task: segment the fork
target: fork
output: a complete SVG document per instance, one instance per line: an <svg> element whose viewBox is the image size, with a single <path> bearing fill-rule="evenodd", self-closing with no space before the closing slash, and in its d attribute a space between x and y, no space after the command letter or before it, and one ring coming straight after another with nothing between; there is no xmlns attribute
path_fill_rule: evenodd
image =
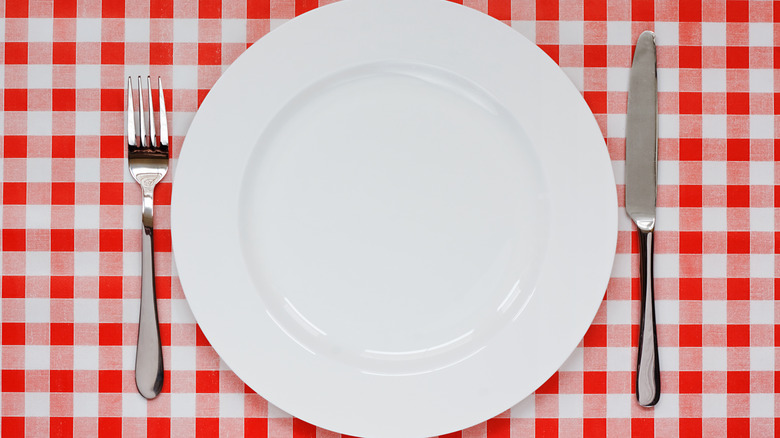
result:
<svg viewBox="0 0 780 438"><path fill-rule="evenodd" d="M153 235L153 197L155 185L167 174L169 156L167 118L161 80L158 76L159 110L159 124L160 128L159 143L156 134L152 100L151 79L147 76L148 106L148 115L144 111L144 98L140 75L138 81L138 124L140 129L136 128L135 112L134 108L132 78L128 76L127 97L127 130L128 162L130 173L141 187L143 196L142 207L143 240L142 251L142 283L135 374L137 388L141 395L148 399L155 398L161 391L164 376L161 343L156 300Z"/></svg>

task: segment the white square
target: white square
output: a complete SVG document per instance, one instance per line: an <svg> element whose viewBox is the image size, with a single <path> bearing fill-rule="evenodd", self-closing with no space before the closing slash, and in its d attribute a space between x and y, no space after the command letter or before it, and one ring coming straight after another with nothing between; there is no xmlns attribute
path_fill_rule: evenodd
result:
<svg viewBox="0 0 780 438"><path fill-rule="evenodd" d="M77 158L75 161L75 182L100 182L100 158Z"/></svg>
<svg viewBox="0 0 780 438"><path fill-rule="evenodd" d="M30 135L51 136L52 132L52 113L49 111L27 111L27 134Z"/></svg>
<svg viewBox="0 0 780 438"><path fill-rule="evenodd" d="M560 369L562 371L584 371L584 356L583 347L578 347L574 349L574 350L566 360L561 366Z"/></svg>
<svg viewBox="0 0 780 438"><path fill-rule="evenodd" d="M511 418L536 418L535 409L535 398L533 394L520 401L510 409L510 414Z"/></svg>
<svg viewBox="0 0 780 438"><path fill-rule="evenodd" d="M29 345L25 347L25 369L30 370L47 370L51 369L50 356L50 347L42 345Z"/></svg>
<svg viewBox="0 0 780 438"><path fill-rule="evenodd" d="M607 45L619 45L623 46L632 44L631 33L631 23L626 21L607 21Z"/></svg>
<svg viewBox="0 0 780 438"><path fill-rule="evenodd" d="M679 277L679 258L678 254L662 254L656 253L654 256L654 272L656 278L675 278Z"/></svg>
<svg viewBox="0 0 780 438"><path fill-rule="evenodd" d="M710 68L706 69L702 69L702 92L726 92L727 88L727 77L725 69L715 69Z"/></svg>
<svg viewBox="0 0 780 438"><path fill-rule="evenodd" d="M631 324L631 300L612 300L606 300L606 316L607 324L612 325ZM611 346L608 350L612 350Z"/></svg>
<svg viewBox="0 0 780 438"><path fill-rule="evenodd" d="M220 417L244 417L244 393L221 393L219 396L219 413Z"/></svg>
<svg viewBox="0 0 780 438"><path fill-rule="evenodd" d="M679 363L679 347L658 347L659 353L659 358L660 370L663 372L670 371L675 372L679 371L680 366Z"/></svg>
<svg viewBox="0 0 780 438"><path fill-rule="evenodd" d="M675 325L679 324L679 300L655 300L656 316L656 320L657 324L671 324Z"/></svg>
<svg viewBox="0 0 780 438"><path fill-rule="evenodd" d="M74 212L74 229L98 229L100 216L98 205L75 205Z"/></svg>
<svg viewBox="0 0 780 438"><path fill-rule="evenodd" d="M169 131L171 135L176 136L185 136L194 118L195 114L194 112L177 111L169 115L171 119L171 124L169 124ZM198 85L195 84L189 87L194 88Z"/></svg>
<svg viewBox="0 0 780 438"><path fill-rule="evenodd" d="M24 413L26 417L48 417L50 413L49 410L49 393L39 392L27 392L24 394L25 400Z"/></svg>
<svg viewBox="0 0 780 438"><path fill-rule="evenodd" d="M101 73L99 65L84 64L75 66L76 73L75 82L75 89L91 89L98 88L101 80Z"/></svg>
<svg viewBox="0 0 780 438"><path fill-rule="evenodd" d="M750 177L750 186L761 185L774 185L774 169L775 163L771 161L751 161L749 165Z"/></svg>
<svg viewBox="0 0 780 438"><path fill-rule="evenodd" d="M727 258L725 254L702 254L702 274L703 278L725 278L727 270Z"/></svg>
<svg viewBox="0 0 780 438"><path fill-rule="evenodd" d="M141 210L138 205L124 205L123 208L123 228L126 230L135 230L139 231L136 234L138 239L140 240L142 235L142 217Z"/></svg>
<svg viewBox="0 0 780 438"><path fill-rule="evenodd" d="M196 370L196 347L184 346L171 346L171 369L192 371Z"/></svg>
<svg viewBox="0 0 780 438"><path fill-rule="evenodd" d="M655 38L656 45L661 46L678 46L679 44L678 30L679 26L677 22L657 22L654 24Z"/></svg>
<svg viewBox="0 0 780 438"><path fill-rule="evenodd" d="M246 43L247 28L245 19L221 19L222 41L224 43Z"/></svg>
<svg viewBox="0 0 780 438"><path fill-rule="evenodd" d="M707 418L725 418L727 415L727 398L726 394L702 394L702 417Z"/></svg>
<svg viewBox="0 0 780 438"><path fill-rule="evenodd" d="M142 257L140 252L123 252L123 272L127 275L141 275L141 269ZM140 233L139 236L140 239Z"/></svg>
<svg viewBox="0 0 780 438"><path fill-rule="evenodd" d="M716 207L704 207L702 210L702 231L726 231L727 227L727 212L726 208Z"/></svg>
<svg viewBox="0 0 780 438"><path fill-rule="evenodd" d="M749 72L749 89L751 93L774 93L774 78L772 69L754 69L752 68L748 70Z"/></svg>
<svg viewBox="0 0 780 438"><path fill-rule="evenodd" d="M631 362L632 364L632 353L631 348L625 347L606 347L607 357L607 371L632 371Z"/></svg>
<svg viewBox="0 0 780 438"><path fill-rule="evenodd" d="M271 403L267 403L267 418L291 418L292 416L286 412L277 407Z"/></svg>
<svg viewBox="0 0 780 438"><path fill-rule="evenodd" d="M100 135L100 112L96 111L77 111L75 114L75 135Z"/></svg>
<svg viewBox="0 0 780 438"><path fill-rule="evenodd" d="M97 18L76 18L76 38L78 42L101 42L101 19Z"/></svg>
<svg viewBox="0 0 780 438"><path fill-rule="evenodd" d="M194 417L196 410L196 399L195 394L189 393L170 393L170 401L171 417Z"/></svg>
<svg viewBox="0 0 780 438"><path fill-rule="evenodd" d="M174 65L172 68L171 87L175 89L193 89L197 88L197 66L183 65Z"/></svg>
<svg viewBox="0 0 780 438"><path fill-rule="evenodd" d="M625 137L626 127L626 118L625 114L607 114L607 133L606 137L613 138L621 138Z"/></svg>
<svg viewBox="0 0 780 438"><path fill-rule="evenodd" d="M774 301L766 300L750 300L750 325L760 325L762 324L771 325L775 324L774 317ZM772 209L765 209L768 210Z"/></svg>
<svg viewBox="0 0 780 438"><path fill-rule="evenodd" d="M273 18L269 20L269 30L272 31L289 21L289 19L273 19Z"/></svg>
<svg viewBox="0 0 780 438"><path fill-rule="evenodd" d="M181 323L187 324L190 323L195 323L195 320L191 310L186 300L182 299L170 299L171 309L171 322L180 324Z"/></svg>
<svg viewBox="0 0 780 438"><path fill-rule="evenodd" d="M99 353L98 346L91 346L75 345L73 348L73 356L74 370L99 370Z"/></svg>
<svg viewBox="0 0 780 438"><path fill-rule="evenodd" d="M511 27L517 31L522 35L532 42L535 42L535 21L523 21L517 20L511 22Z"/></svg>
<svg viewBox="0 0 780 438"><path fill-rule="evenodd" d="M27 170L26 182L51 182L52 166L52 162L51 158L26 158Z"/></svg>
<svg viewBox="0 0 780 438"><path fill-rule="evenodd" d="M123 417L146 417L148 413L147 410L147 403L146 399L136 392L126 393L122 394L122 413Z"/></svg>
<svg viewBox="0 0 780 438"><path fill-rule="evenodd" d="M125 42L149 42L150 38L150 20L143 18L125 18L124 22L125 24ZM175 20L174 25L175 27Z"/></svg>
<svg viewBox="0 0 780 438"><path fill-rule="evenodd" d="M78 252L74 252L74 275L79 276L99 276L99 253L95 252Z"/></svg>
<svg viewBox="0 0 780 438"><path fill-rule="evenodd" d="M758 232L770 232L774 231L774 208L750 208L750 230Z"/></svg>
<svg viewBox="0 0 780 438"><path fill-rule="evenodd" d="M558 394L559 413L558 414L560 418L581 418L583 414L583 394Z"/></svg>
<svg viewBox="0 0 780 438"><path fill-rule="evenodd" d="M727 323L727 305L726 301L720 300L702 300L702 323L704 324L719 325Z"/></svg>
<svg viewBox="0 0 780 438"><path fill-rule="evenodd" d="M611 418L628 418L631 414L631 407L635 400L632 401L633 395L629 394L606 394L606 417Z"/></svg>
<svg viewBox="0 0 780 438"><path fill-rule="evenodd" d="M750 115L750 138L757 138L770 139L774 137L774 115Z"/></svg>
<svg viewBox="0 0 780 438"><path fill-rule="evenodd" d="M718 115L704 114L702 117L702 134L703 138L713 138L724 139L726 138L727 130L726 115Z"/></svg>
<svg viewBox="0 0 780 438"><path fill-rule="evenodd" d="M188 19L178 18L173 21L173 42L176 43L180 42L189 43L198 43L198 19Z"/></svg>
<svg viewBox="0 0 780 438"><path fill-rule="evenodd" d="M726 46L726 40L727 30L726 23L704 22L706 23L702 23L702 46Z"/></svg>
<svg viewBox="0 0 780 438"><path fill-rule="evenodd" d="M73 300L74 312L74 323L99 323L99 301L96 299L85 299L77 298Z"/></svg>
<svg viewBox="0 0 780 438"><path fill-rule="evenodd" d="M28 298L24 300L25 308L25 321L28 323L46 323L50 322L50 316L51 312L50 307L50 300L47 298Z"/></svg>
<svg viewBox="0 0 780 438"><path fill-rule="evenodd" d="M659 402L652 408L654 418L678 418L680 414L679 409L679 395L669 392L664 392L660 398Z"/></svg>
<svg viewBox="0 0 780 438"><path fill-rule="evenodd" d="M630 254L616 254L613 264L611 275L611 277L620 278L629 278L631 275L631 258Z"/></svg>
<svg viewBox="0 0 780 438"><path fill-rule="evenodd" d="M27 70L27 88L32 89L52 89L52 65L28 65Z"/></svg>
<svg viewBox="0 0 780 438"><path fill-rule="evenodd" d="M657 176L659 185L679 185L679 161L662 160L657 161Z"/></svg>
<svg viewBox="0 0 780 438"><path fill-rule="evenodd" d="M702 347L702 371L728 371L727 347Z"/></svg>
<svg viewBox="0 0 780 438"><path fill-rule="evenodd" d="M122 370L134 370L135 366L136 354L137 350L136 346L122 346ZM165 347L163 347L163 354L165 354ZM136 323L138 322L138 318L136 318Z"/></svg>
<svg viewBox="0 0 780 438"><path fill-rule="evenodd" d="M53 18L27 18L28 34L28 42L53 42Z"/></svg>
<svg viewBox="0 0 780 438"><path fill-rule="evenodd" d="M750 347L750 369L753 371L775 371L774 362L775 347Z"/></svg>
<svg viewBox="0 0 780 438"><path fill-rule="evenodd" d="M123 308L123 312L122 321L125 323L137 323L139 318L140 310L140 298L124 298L122 301ZM140 276L140 271L136 273L134 272L129 272L125 271L124 274L127 276L131 276L135 275Z"/></svg>
<svg viewBox="0 0 780 438"><path fill-rule="evenodd" d="M656 223L655 227L657 230L668 231L679 231L679 207L658 207L656 210Z"/></svg>
<svg viewBox="0 0 780 438"><path fill-rule="evenodd" d="M578 90L580 91L584 90L584 69L579 67L562 67L562 69L565 74Z"/></svg>
<svg viewBox="0 0 780 438"><path fill-rule="evenodd" d="M584 23L581 21L561 21L559 24L559 45L582 45L584 41Z"/></svg>
<svg viewBox="0 0 780 438"><path fill-rule="evenodd" d="M98 393L73 393L73 417L98 417Z"/></svg>
<svg viewBox="0 0 780 438"><path fill-rule="evenodd" d="M657 84L659 92L679 92L679 69L665 68L658 68L657 71Z"/></svg>
<svg viewBox="0 0 780 438"><path fill-rule="evenodd" d="M36 251L28 251L26 254L26 262L25 271L28 276L47 276L51 274L50 263L51 259L50 252Z"/></svg>
<svg viewBox="0 0 780 438"><path fill-rule="evenodd" d="M658 138L672 138L676 139L679 138L679 116L674 114L658 114Z"/></svg>
<svg viewBox="0 0 780 438"><path fill-rule="evenodd" d="M702 185L727 185L727 166L725 162L719 161L702 161Z"/></svg>
<svg viewBox="0 0 780 438"><path fill-rule="evenodd" d="M773 30L773 23L749 23L749 46L761 46L770 47L774 45Z"/></svg>
<svg viewBox="0 0 780 438"><path fill-rule="evenodd" d="M615 67L611 67L606 71L607 75L607 83L606 85L607 91L621 91L626 92L628 88L630 73L630 68Z"/></svg>
<svg viewBox="0 0 780 438"><path fill-rule="evenodd" d="M775 395L770 393L750 393L750 418L771 418L775 417L774 413L775 401Z"/></svg>
<svg viewBox="0 0 780 438"><path fill-rule="evenodd" d="M47 229L51 228L51 205L26 205L26 227L29 229Z"/></svg>
<svg viewBox="0 0 780 438"><path fill-rule="evenodd" d="M774 278L774 255L770 254L750 254L750 276L753 278Z"/></svg>

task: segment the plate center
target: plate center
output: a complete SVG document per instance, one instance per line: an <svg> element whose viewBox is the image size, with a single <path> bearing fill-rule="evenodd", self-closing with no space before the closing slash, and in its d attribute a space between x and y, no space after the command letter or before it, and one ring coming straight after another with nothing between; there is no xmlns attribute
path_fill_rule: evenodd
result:
<svg viewBox="0 0 780 438"><path fill-rule="evenodd" d="M244 258L257 290L276 324L305 349L356 365L367 372L394 374L426 372L461 360L476 352L488 338L518 315L532 293L545 250L549 207L541 167L528 139L514 118L488 94L471 82L444 70L413 63L377 63L350 68L311 85L288 103L264 131L246 165L239 214Z"/></svg>

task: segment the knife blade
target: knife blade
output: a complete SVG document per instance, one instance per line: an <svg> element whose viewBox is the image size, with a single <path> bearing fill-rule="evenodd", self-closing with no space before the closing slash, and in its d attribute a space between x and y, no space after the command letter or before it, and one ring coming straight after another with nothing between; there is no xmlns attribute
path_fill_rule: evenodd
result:
<svg viewBox="0 0 780 438"><path fill-rule="evenodd" d="M653 234L656 218L657 160L657 80L655 34L646 30L638 37L630 74L629 85L626 136L626 155L625 172L626 178L625 197L626 211L637 227L639 240L640 252L641 315L638 348L636 382L636 394L639 405L649 407L655 405L660 397L660 373L655 318L653 276Z"/></svg>

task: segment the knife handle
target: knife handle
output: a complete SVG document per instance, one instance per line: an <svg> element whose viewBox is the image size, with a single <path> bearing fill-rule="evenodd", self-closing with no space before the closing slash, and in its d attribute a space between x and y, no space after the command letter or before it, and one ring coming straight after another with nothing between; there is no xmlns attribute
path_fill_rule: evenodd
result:
<svg viewBox="0 0 780 438"><path fill-rule="evenodd" d="M639 229L640 266L641 304L641 314L638 347L636 385L636 394L639 405L647 407L654 406L659 400L661 387L655 316L653 274L653 254L654 250L653 231L647 231Z"/></svg>

